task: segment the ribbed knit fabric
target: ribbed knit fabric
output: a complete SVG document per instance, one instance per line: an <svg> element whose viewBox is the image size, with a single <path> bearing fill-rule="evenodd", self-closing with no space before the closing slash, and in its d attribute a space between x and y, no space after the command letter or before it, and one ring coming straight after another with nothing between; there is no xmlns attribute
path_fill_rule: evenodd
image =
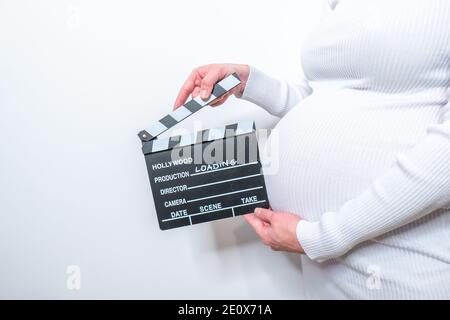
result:
<svg viewBox="0 0 450 320"><path fill-rule="evenodd" d="M277 80L253 67L243 97L263 107L272 114L283 117L277 125L280 168L277 174L266 176L269 197L274 210L296 213L304 219L297 226L297 236L307 255L313 262L314 272L325 280L328 297L371 298L450 298L450 103L450 0L341 0L330 2L329 13L303 46L302 62L305 79L297 85ZM314 281L306 275L304 281Z"/></svg>

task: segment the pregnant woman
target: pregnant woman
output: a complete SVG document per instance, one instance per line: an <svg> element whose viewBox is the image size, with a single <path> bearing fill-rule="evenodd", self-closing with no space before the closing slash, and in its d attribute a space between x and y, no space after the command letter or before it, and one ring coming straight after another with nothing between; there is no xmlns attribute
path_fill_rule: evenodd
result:
<svg viewBox="0 0 450 320"><path fill-rule="evenodd" d="M265 177L272 210L258 209L245 217L266 245L273 249L301 253L308 257L304 263L305 282L322 279L323 284L315 288L322 298L450 298L450 0L342 0L329 2L329 12L322 24L307 40L303 47L302 62L305 78L297 85L277 80L252 66L233 64L207 65L194 70L182 88L175 104L175 108L183 104L190 95L208 98L215 82L234 72L239 74L243 84L232 93L259 106L282 119L277 125L281 165L277 174Z"/></svg>

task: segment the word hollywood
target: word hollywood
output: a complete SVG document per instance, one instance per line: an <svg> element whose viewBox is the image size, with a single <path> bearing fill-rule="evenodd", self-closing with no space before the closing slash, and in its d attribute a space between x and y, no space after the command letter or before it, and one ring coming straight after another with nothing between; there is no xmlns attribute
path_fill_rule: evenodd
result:
<svg viewBox="0 0 450 320"><path fill-rule="evenodd" d="M214 313L218 313L224 315L272 315L271 309L269 305L238 305L240 304L232 305L223 305L219 308L216 308L204 306L190 306L187 304L184 306L180 306L178 312L179 315L200 315L208 318Z"/></svg>

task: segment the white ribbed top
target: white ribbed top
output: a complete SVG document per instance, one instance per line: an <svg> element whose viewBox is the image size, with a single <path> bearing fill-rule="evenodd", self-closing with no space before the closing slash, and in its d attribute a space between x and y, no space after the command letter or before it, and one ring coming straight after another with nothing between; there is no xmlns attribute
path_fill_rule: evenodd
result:
<svg viewBox="0 0 450 320"><path fill-rule="evenodd" d="M327 297L376 298L450 298L450 103L450 0L338 0L330 2L329 14L304 44L302 63L306 78L297 85L277 80L252 67L243 98L258 104L274 115L282 117L276 128L279 132L280 168L277 174L265 177L273 210L294 212L304 218L297 226L298 238L308 257L314 261L313 270L325 279ZM314 279L305 275L305 282Z"/></svg>

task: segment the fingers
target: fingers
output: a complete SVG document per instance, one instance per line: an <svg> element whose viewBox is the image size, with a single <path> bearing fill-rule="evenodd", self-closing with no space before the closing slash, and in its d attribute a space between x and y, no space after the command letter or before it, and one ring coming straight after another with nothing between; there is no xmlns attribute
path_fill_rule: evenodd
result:
<svg viewBox="0 0 450 320"><path fill-rule="evenodd" d="M213 90L215 84L233 72L237 68L224 64L212 64L199 67L194 70L182 86L174 103L173 109L176 109L185 103L189 96L195 97L200 96L203 100L207 100L210 96ZM233 88L235 89L213 102L212 106L217 106L223 104L231 94L237 93L238 88Z"/></svg>
<svg viewBox="0 0 450 320"><path fill-rule="evenodd" d="M264 244L268 245L269 241L267 235L267 225L260 219L253 214L247 214L243 216L246 220L255 231L261 239L262 240Z"/></svg>
<svg viewBox="0 0 450 320"><path fill-rule="evenodd" d="M294 252L304 254L304 250L298 240L296 232L296 227L300 218L296 215L285 212L273 212L272 210L260 208L255 208L255 214L250 214L243 216L253 228L265 245L270 247L273 251L281 251Z"/></svg>
<svg viewBox="0 0 450 320"><path fill-rule="evenodd" d="M251 225L254 230L258 233L258 231L264 227L263 223L264 222L252 214L247 214L243 216L250 225Z"/></svg>
<svg viewBox="0 0 450 320"><path fill-rule="evenodd" d="M185 103L187 99L191 94L196 86L196 81L198 84L198 75L196 71L197 70L194 70L185 82L181 88L174 104L173 110L174 109L176 109Z"/></svg>
<svg viewBox="0 0 450 320"><path fill-rule="evenodd" d="M228 98L231 94L229 93L227 93L220 98L214 101L211 105L213 107L219 106L223 104Z"/></svg>
<svg viewBox="0 0 450 320"><path fill-rule="evenodd" d="M219 68L212 66L204 66L198 68L194 70L185 82L181 88L177 97L175 101L173 109L176 109L185 103L189 96L191 95L195 97L199 95L204 100L208 99L212 92L214 85L219 81L223 79L226 73L223 68ZM217 100L217 105L220 104ZM219 102L223 103L225 100Z"/></svg>
<svg viewBox="0 0 450 320"><path fill-rule="evenodd" d="M273 211L268 209L260 208L256 208L255 211L255 215L260 219L268 223L271 223L273 216Z"/></svg>
<svg viewBox="0 0 450 320"><path fill-rule="evenodd" d="M197 97L200 93L200 87L198 86L196 86L192 92L192 98L193 98Z"/></svg>
<svg viewBox="0 0 450 320"><path fill-rule="evenodd" d="M212 70L208 73L204 77L201 82L201 88L200 97L205 100L208 99L212 92L214 85L224 77L223 72L219 69L214 69L216 70Z"/></svg>

